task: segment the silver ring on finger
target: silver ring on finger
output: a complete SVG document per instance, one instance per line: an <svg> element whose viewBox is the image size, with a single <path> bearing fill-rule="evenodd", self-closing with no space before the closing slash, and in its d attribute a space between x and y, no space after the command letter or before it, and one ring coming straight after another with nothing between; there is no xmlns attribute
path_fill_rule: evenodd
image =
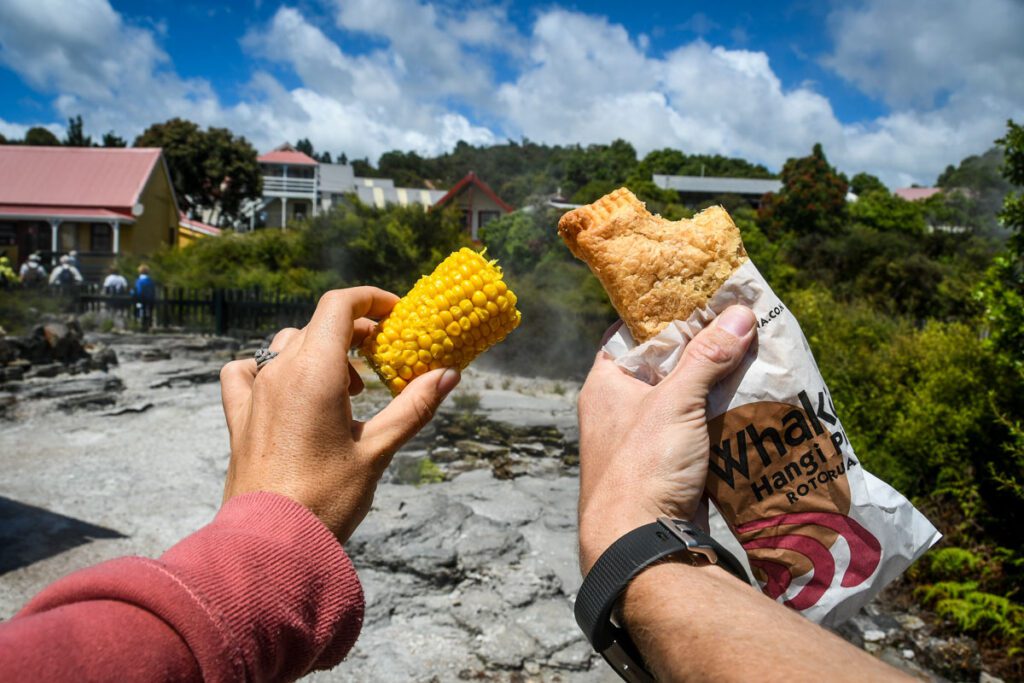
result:
<svg viewBox="0 0 1024 683"><path fill-rule="evenodd" d="M272 351L266 347L262 347L255 352L254 357L257 367L257 371L278 356L280 352Z"/></svg>

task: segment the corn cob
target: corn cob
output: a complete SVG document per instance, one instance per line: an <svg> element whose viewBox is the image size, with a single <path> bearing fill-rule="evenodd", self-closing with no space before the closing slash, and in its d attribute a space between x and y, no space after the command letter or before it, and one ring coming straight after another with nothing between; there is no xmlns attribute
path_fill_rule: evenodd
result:
<svg viewBox="0 0 1024 683"><path fill-rule="evenodd" d="M503 339L520 324L521 314L516 307L517 297L502 280L502 271L495 261L487 261L482 254L464 247L443 260L429 276L423 276L378 325L361 346L361 354L395 396L413 379L431 370L443 367L463 369L476 357Z"/></svg>

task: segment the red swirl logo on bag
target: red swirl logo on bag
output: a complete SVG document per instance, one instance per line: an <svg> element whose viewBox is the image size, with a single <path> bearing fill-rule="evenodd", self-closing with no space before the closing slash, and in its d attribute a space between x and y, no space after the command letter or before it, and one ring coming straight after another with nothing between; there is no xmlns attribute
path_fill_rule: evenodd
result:
<svg viewBox="0 0 1024 683"><path fill-rule="evenodd" d="M881 559L881 543L859 523L849 517L850 489L846 474L858 462L842 450L847 438L839 427L831 400L825 390L812 395L805 391L799 393L800 406L776 402L755 402L735 408L709 422L711 445L707 491L749 556L751 567L767 595L776 600L788 592L795 581L808 577L800 589L783 604L802 611L816 604L835 580L837 562L836 541L842 537L850 554L839 585L850 588L865 582L875 571Z"/></svg>

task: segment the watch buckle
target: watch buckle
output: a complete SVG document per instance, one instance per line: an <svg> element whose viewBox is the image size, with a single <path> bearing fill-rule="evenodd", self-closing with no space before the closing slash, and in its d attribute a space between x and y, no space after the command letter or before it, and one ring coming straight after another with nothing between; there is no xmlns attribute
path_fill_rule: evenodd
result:
<svg viewBox="0 0 1024 683"><path fill-rule="evenodd" d="M701 544L701 542L690 533L690 530L680 526L676 521L664 516L657 518L658 523L661 525L681 542L691 554L696 554L704 556L710 564L718 564L718 556L714 549Z"/></svg>

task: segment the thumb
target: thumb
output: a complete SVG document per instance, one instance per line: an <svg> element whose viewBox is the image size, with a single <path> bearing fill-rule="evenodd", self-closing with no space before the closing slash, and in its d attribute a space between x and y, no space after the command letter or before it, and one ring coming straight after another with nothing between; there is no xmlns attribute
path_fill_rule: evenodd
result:
<svg viewBox="0 0 1024 683"><path fill-rule="evenodd" d="M448 368L431 371L415 379L383 409L364 425L361 437L362 447L371 455L389 460L390 456L429 422L445 397L451 392L461 379L458 369Z"/></svg>
<svg viewBox="0 0 1024 683"><path fill-rule="evenodd" d="M709 326L701 331L686 345L679 363L662 383L657 386L656 391L668 395L673 405L681 414L704 409L709 390L738 366L754 337L756 320L751 310L743 306L736 305L728 308Z"/></svg>

